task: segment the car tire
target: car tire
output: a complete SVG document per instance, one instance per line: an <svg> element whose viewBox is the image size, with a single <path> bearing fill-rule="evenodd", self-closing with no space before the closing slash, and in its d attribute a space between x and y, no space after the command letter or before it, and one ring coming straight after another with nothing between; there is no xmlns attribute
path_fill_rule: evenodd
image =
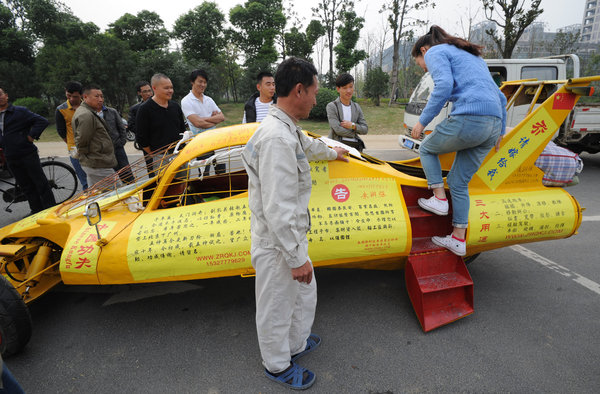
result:
<svg viewBox="0 0 600 394"><path fill-rule="evenodd" d="M126 131L126 139L129 141L135 141L135 133L133 131L127 130Z"/></svg>
<svg viewBox="0 0 600 394"><path fill-rule="evenodd" d="M30 340L32 332L32 322L30 313L21 296L14 287L4 276L0 276L0 351L3 358L20 352Z"/></svg>

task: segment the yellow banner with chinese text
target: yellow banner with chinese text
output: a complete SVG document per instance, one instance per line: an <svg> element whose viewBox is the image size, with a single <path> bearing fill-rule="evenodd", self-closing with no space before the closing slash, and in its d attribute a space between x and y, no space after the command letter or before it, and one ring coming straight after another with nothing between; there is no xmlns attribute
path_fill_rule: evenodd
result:
<svg viewBox="0 0 600 394"><path fill-rule="evenodd" d="M493 191L497 189L504 181L519 169L522 164L538 150L542 144L545 144L549 138L549 133L553 133L558 127L558 125L545 107L540 107L537 112L513 133L509 136L509 140L482 165L476 174L482 181L486 185Z"/></svg>
<svg viewBox="0 0 600 394"><path fill-rule="evenodd" d="M145 280L173 276L182 276L213 272L250 268L250 212L247 199L222 199L221 200L164 210L159 210L141 215L133 225L127 248L127 259L131 273L135 280ZM357 178L329 179L329 163L325 161L311 162L311 174L313 186L309 207L312 227L308 234L309 244L309 254L313 262L361 256L400 253L406 251L408 240L408 225L396 182L390 178Z"/></svg>
<svg viewBox="0 0 600 394"><path fill-rule="evenodd" d="M481 246L496 243L553 238L563 238L572 232L577 224L577 212L568 194L561 189L548 189L542 191L523 192L516 194L492 194L471 196L470 205L468 244Z"/></svg>
<svg viewBox="0 0 600 394"><path fill-rule="evenodd" d="M61 257L60 268L60 272L66 272L86 274L95 274L99 255L101 248L96 243L98 239L95 226L89 226L85 223L74 236L69 239L69 241L65 247ZM100 233L101 237L105 237L110 233L118 222L105 221L98 224L98 230Z"/></svg>

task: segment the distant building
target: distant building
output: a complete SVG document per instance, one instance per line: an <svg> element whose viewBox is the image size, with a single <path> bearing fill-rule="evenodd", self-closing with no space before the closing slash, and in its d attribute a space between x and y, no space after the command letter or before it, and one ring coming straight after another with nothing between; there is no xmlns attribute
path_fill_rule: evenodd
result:
<svg viewBox="0 0 600 394"><path fill-rule="evenodd" d="M581 42L587 44L600 44L600 0L587 0L585 5L581 31Z"/></svg>

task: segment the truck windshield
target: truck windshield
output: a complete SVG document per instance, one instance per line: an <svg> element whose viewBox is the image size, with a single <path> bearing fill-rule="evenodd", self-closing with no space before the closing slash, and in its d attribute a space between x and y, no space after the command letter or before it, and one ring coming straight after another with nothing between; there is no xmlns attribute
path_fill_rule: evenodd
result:
<svg viewBox="0 0 600 394"><path fill-rule="evenodd" d="M433 81L429 73L426 73L421 79L419 83L411 95L410 102L415 102L426 103L428 100L430 94L433 89L434 85Z"/></svg>

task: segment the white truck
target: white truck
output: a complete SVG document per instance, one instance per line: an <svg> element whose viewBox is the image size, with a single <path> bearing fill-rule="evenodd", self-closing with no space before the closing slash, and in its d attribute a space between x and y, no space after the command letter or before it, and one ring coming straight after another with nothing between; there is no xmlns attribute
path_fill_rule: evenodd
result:
<svg viewBox="0 0 600 394"><path fill-rule="evenodd" d="M575 54L533 59L485 59L491 74L498 85L505 81L532 79L551 81L568 79L567 70L572 69L573 78L579 77L580 61ZM577 153L585 151L595 153L600 151L600 104L577 104L565 122L560 128L555 139L556 143ZM405 109L404 121L405 135L400 135L399 143L406 148L417 150L420 142L410 137L411 128L418 122L419 117L426 105L434 86L433 80L428 72L422 78L413 92ZM507 118L507 127L513 127L523 120L529 109L529 103L520 104L516 103L508 109ZM429 134L441 121L448 117L451 112L452 104L448 102L441 111L425 128L425 134Z"/></svg>

